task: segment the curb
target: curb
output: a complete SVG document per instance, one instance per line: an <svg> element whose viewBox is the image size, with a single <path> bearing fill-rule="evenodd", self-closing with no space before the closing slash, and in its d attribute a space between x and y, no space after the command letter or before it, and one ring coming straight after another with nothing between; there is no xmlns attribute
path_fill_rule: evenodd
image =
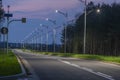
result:
<svg viewBox="0 0 120 80"><path fill-rule="evenodd" d="M6 76L0 77L0 79L3 78L11 78L24 76L26 73L26 72L21 60L20 61L19 55L18 57L15 53L15 55L20 65L21 69L22 72L18 74L14 75ZM13 51L12 51L13 53L15 52Z"/></svg>
<svg viewBox="0 0 120 80"><path fill-rule="evenodd" d="M25 73L29 75L28 76L27 79L30 80L41 80L34 71L34 70L28 62L28 61L23 58L22 56L18 55L24 65L24 68L27 69L28 72Z"/></svg>

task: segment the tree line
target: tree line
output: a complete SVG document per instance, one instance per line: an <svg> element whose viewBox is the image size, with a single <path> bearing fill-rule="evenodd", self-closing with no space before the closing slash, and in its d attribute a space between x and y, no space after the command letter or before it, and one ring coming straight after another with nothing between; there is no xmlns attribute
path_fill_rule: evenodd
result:
<svg viewBox="0 0 120 80"><path fill-rule="evenodd" d="M99 4L95 5L93 2L89 2L87 6L87 23L86 40L86 53L89 54L107 55L112 55L116 56L120 55L120 5L119 3L107 4ZM74 53L83 53L83 47L84 23L84 14L85 13L81 14L74 24L68 24L66 29L67 33L66 46L67 44L67 52ZM62 33L61 41L63 44L63 48L64 46L64 41L65 43L64 37L65 37L64 33L64 29ZM99 8L101 9L100 13L96 13L96 9ZM88 12L93 11L90 13Z"/></svg>

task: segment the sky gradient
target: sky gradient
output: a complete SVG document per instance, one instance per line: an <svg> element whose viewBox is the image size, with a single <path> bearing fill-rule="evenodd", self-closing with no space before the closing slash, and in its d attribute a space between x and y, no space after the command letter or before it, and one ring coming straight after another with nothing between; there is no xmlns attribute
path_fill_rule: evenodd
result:
<svg viewBox="0 0 120 80"><path fill-rule="evenodd" d="M27 23L25 24L20 23L22 22L15 22L11 24L10 23L9 32L9 42L21 41L26 36L31 33L31 32L37 28L38 28L41 23L44 24L51 26L53 26L53 25L46 21L45 22L45 18L49 18L57 21L57 26L62 26L62 25L64 21L64 17L59 14L56 14L55 11L56 9L60 10L64 12L68 12L69 16L69 20L75 18L74 16L79 13L82 13L84 6L84 4L79 2L78 0L3 0L3 6L6 12L7 10L7 5L8 5L12 6L10 8L10 12L13 13L14 17L10 19L19 19L23 17L26 17L27 19ZM120 2L120 0L89 0L87 1L92 1L96 3L108 3L110 4L116 1L116 2ZM50 38L49 41L50 39L49 43L52 43L52 41ZM57 43L60 43L60 40L58 39ZM59 31L58 29L58 34L60 33L61 29ZM60 38L59 34L58 36L58 38ZM51 30L51 27L48 29ZM6 24L3 25L6 26ZM50 35L52 35L51 33Z"/></svg>

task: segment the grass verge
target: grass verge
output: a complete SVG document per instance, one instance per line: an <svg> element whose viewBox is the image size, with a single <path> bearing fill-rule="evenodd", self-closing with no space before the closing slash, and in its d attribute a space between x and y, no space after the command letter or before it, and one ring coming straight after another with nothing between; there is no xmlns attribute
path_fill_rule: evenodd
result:
<svg viewBox="0 0 120 80"><path fill-rule="evenodd" d="M21 69L20 64L19 64L17 59L15 55L14 55L12 51L9 51L8 54L4 53L1 49L0 51L0 76L8 76L17 74L21 73Z"/></svg>
<svg viewBox="0 0 120 80"><path fill-rule="evenodd" d="M38 53L38 54L51 55L51 56L72 57L72 58L89 59L89 60L99 60L99 61L112 62L112 63L117 63L117 64L120 64L120 56L116 57L115 56L90 55L90 54L75 54L75 53L66 53L65 55L64 53L52 53L52 52L36 52L36 53ZM34 52L35 53L35 52Z"/></svg>

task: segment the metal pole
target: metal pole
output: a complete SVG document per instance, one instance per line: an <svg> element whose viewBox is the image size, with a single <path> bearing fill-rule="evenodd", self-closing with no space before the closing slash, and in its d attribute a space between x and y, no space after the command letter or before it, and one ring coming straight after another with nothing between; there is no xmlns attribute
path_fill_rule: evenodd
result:
<svg viewBox="0 0 120 80"><path fill-rule="evenodd" d="M55 54L56 50L56 29L55 31L56 22L57 21L53 20L47 18L46 20L49 21L54 24L53 35L53 48L55 50L53 50Z"/></svg>
<svg viewBox="0 0 120 80"><path fill-rule="evenodd" d="M46 52L48 52L48 28L47 26L46 35Z"/></svg>
<svg viewBox="0 0 120 80"><path fill-rule="evenodd" d="M9 26L9 17L7 17L7 29ZM7 35L7 55L8 53L8 33ZM9 15L9 10L10 6L8 4L8 13Z"/></svg>
<svg viewBox="0 0 120 80"><path fill-rule="evenodd" d="M6 46L5 48L6 45L5 34L3 34L3 38L4 50L4 54L6 51Z"/></svg>
<svg viewBox="0 0 120 80"><path fill-rule="evenodd" d="M36 44L35 49L37 52L37 32L35 32L35 46Z"/></svg>
<svg viewBox="0 0 120 80"><path fill-rule="evenodd" d="M38 37L39 33L37 31L37 40L36 38L37 42L37 51L39 51L39 46Z"/></svg>
<svg viewBox="0 0 120 80"><path fill-rule="evenodd" d="M41 48L40 46L41 49L41 53L42 51L42 30L41 32L41 36L40 34L41 38Z"/></svg>
<svg viewBox="0 0 120 80"><path fill-rule="evenodd" d="M32 50L34 50L34 44L33 46L34 40L32 36Z"/></svg>
<svg viewBox="0 0 120 80"><path fill-rule="evenodd" d="M58 10L56 10L56 13L59 13L63 15L66 19L66 21L64 22L66 22L64 26L64 35L65 33L64 40L64 52L65 54L67 49L65 48L67 48L66 44L67 38L67 28L66 30L67 26L66 28L68 19L68 13L65 13Z"/></svg>
<svg viewBox="0 0 120 80"><path fill-rule="evenodd" d="M68 14L67 12L65 16L66 18L66 25L64 26L65 28L64 27L65 31L65 41L64 46L65 44L64 48L65 46L64 51L65 54L67 51L67 24L68 18Z"/></svg>
<svg viewBox="0 0 120 80"><path fill-rule="evenodd" d="M68 18L68 14L66 12L67 16L66 14L66 19L65 32L65 44L64 53L68 52L67 51L67 43L66 45L67 41L67 24Z"/></svg>
<svg viewBox="0 0 120 80"><path fill-rule="evenodd" d="M23 51L24 49L25 44L24 46L24 40L23 43Z"/></svg>
<svg viewBox="0 0 120 80"><path fill-rule="evenodd" d="M65 39L64 44L64 53L66 53L66 33L67 35L66 30L66 25L64 26L65 32L64 30L65 34L65 38L64 36Z"/></svg>
<svg viewBox="0 0 120 80"><path fill-rule="evenodd" d="M56 31L54 27L53 32L53 37L54 49L54 54L56 50L55 48L56 46L56 40L55 35L56 37Z"/></svg>
<svg viewBox="0 0 120 80"><path fill-rule="evenodd" d="M87 0L85 0L85 7L84 20L84 34L83 47L83 52L85 55L86 51L86 22L87 18L86 20L87 13L86 12L87 4Z"/></svg>
<svg viewBox="0 0 120 80"><path fill-rule="evenodd" d="M42 35L41 37L41 53L42 51Z"/></svg>

